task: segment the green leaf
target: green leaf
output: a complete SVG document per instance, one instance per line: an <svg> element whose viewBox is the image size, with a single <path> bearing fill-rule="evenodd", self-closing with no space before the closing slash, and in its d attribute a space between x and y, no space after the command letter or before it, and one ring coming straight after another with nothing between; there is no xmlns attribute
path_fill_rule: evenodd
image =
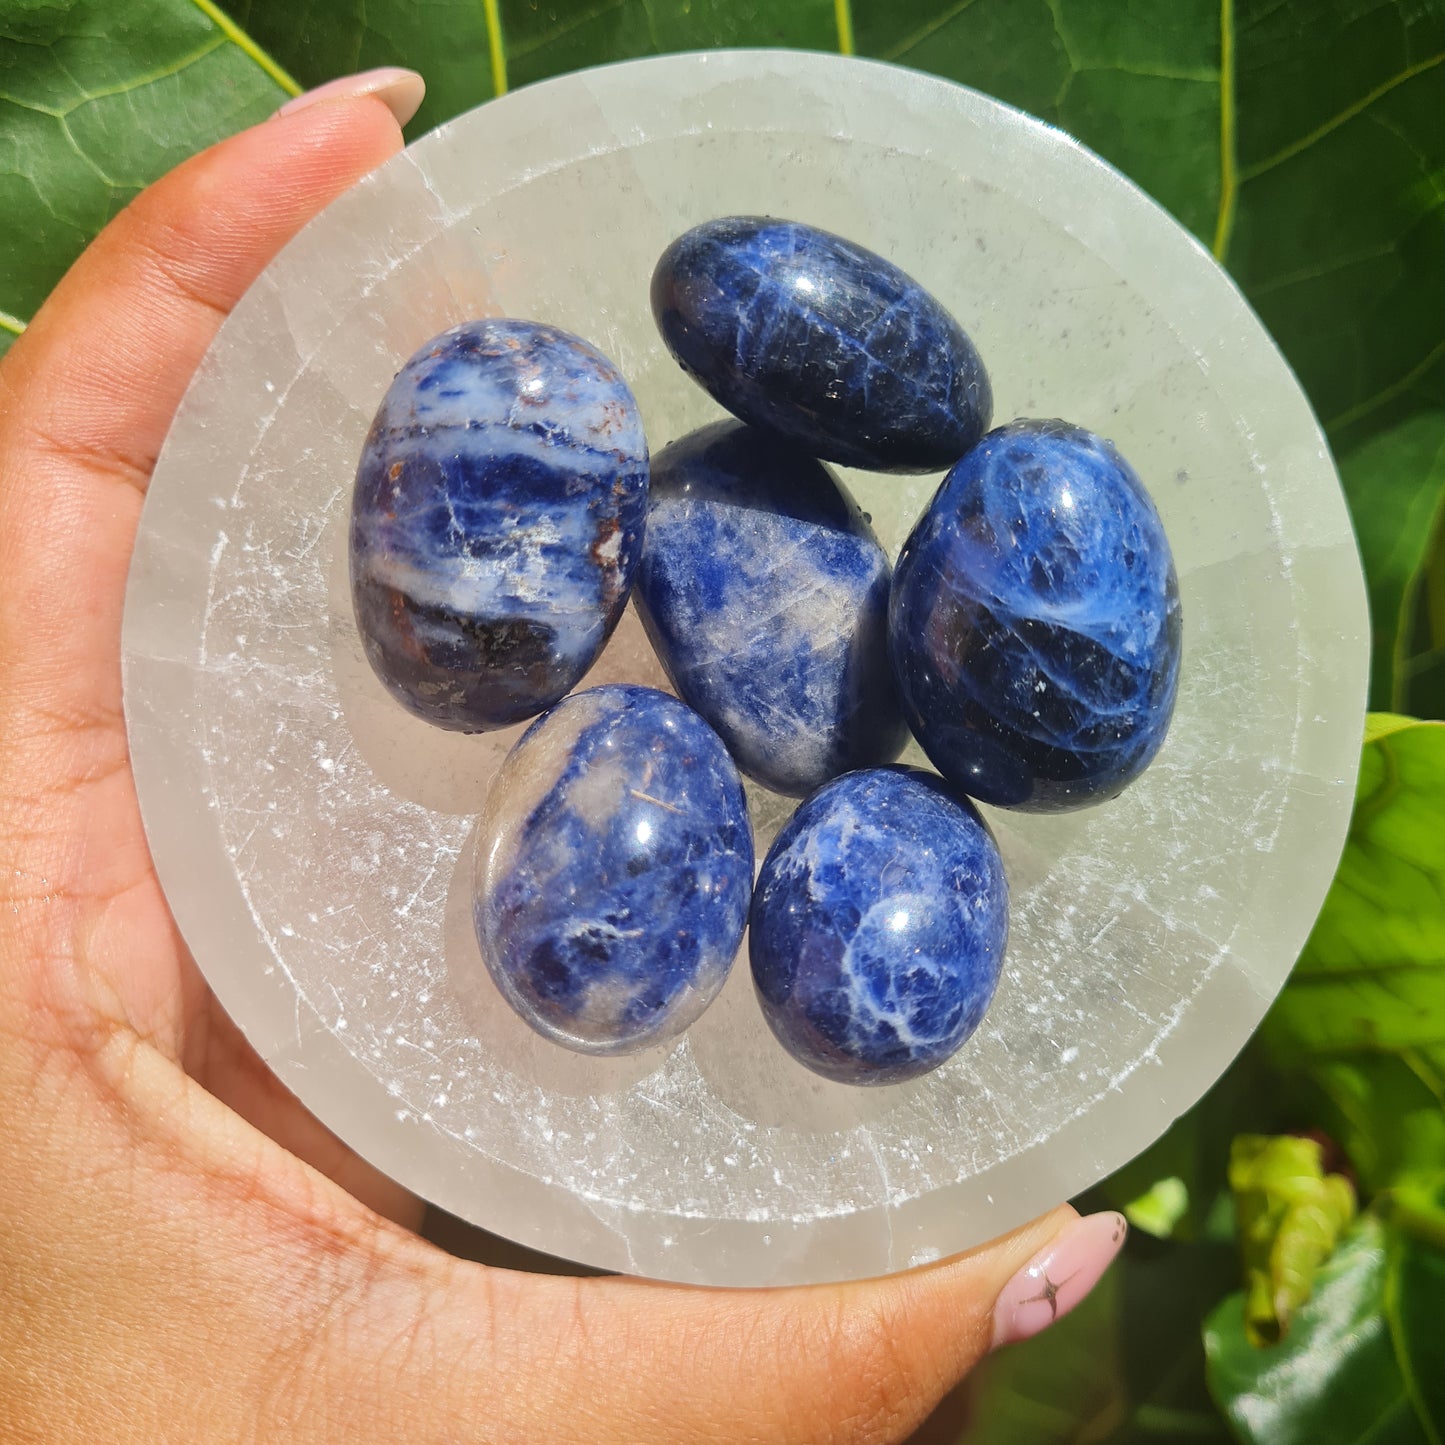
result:
<svg viewBox="0 0 1445 1445"><path fill-rule="evenodd" d="M502 0L510 70L516 85L590 65L636 56L704 48L755 46L844 50L848 49L848 0L754 0L744 4L734 0L603 0L566 4L558 0Z"/></svg>
<svg viewBox="0 0 1445 1445"><path fill-rule="evenodd" d="M1341 1057L1316 1057L1308 1062L1308 1075L1302 1082L1299 1116L1337 1141L1367 1196L1376 1196L1407 1178L1431 1176L1445 1165L1445 1101L1440 1082L1411 1050L1398 1054L1355 1053Z"/></svg>
<svg viewBox="0 0 1445 1445"><path fill-rule="evenodd" d="M1439 329L1445 295L1445 8L1436 0L1405 6L1386 0L1181 0L1153 6L1122 6L1111 0L884 0L854 4L858 50L949 75L1056 122L1102 153L1164 203L1228 264L1300 376L1318 411L1350 445L1432 403L1445 405L1445 344Z"/></svg>
<svg viewBox="0 0 1445 1445"><path fill-rule="evenodd" d="M292 0L233 0L231 14L309 86L350 71L397 63L420 70L428 82L427 100L410 128L413 135L507 90L547 77L617 60L674 51L731 46L781 46L835 50L844 48L838 25L847 23L847 0L783 0L739 5L735 0L344 0L328 5L295 5Z"/></svg>
<svg viewBox="0 0 1445 1445"><path fill-rule="evenodd" d="M1273 1343L1285 1335L1296 1310L1310 1297L1317 1269L1332 1253L1341 1230L1355 1213L1355 1195L1349 1181L1337 1174L1324 1174L1322 1147L1313 1138L1245 1135L1235 1138L1229 1168L1229 1183L1235 1195L1239 1236L1245 1271L1245 1328L1251 1344Z"/></svg>
<svg viewBox="0 0 1445 1445"><path fill-rule="evenodd" d="M1427 553L1413 588L1413 610L1407 598L1402 628L1404 634L1397 691L1402 706L1421 717L1445 718L1445 502L1437 511ZM1437 458L1437 471L1443 466Z"/></svg>
<svg viewBox="0 0 1445 1445"><path fill-rule="evenodd" d="M1405 1387L1433 1445L1439 1445L1445 1434L1445 1318L1440 1307L1445 1299L1445 1241L1426 1243L1403 1231L1392 1242L1383 1307ZM1437 1185L1432 1202L1437 1216L1444 1218L1445 1187Z"/></svg>
<svg viewBox="0 0 1445 1445"><path fill-rule="evenodd" d="M1445 1097L1445 825L1445 724L1425 722L1379 734L1365 745L1350 833L1337 874L1295 972L1265 1021L1263 1036L1280 1061L1299 1068L1356 1054L1398 1055L1437 1096Z"/></svg>
<svg viewBox="0 0 1445 1445"><path fill-rule="evenodd" d="M1209 1387L1239 1438L1251 1445L1440 1445L1411 1396L1383 1309L1389 1265L1387 1232L1376 1217L1363 1215L1319 1273L1312 1298L1300 1309L1289 1334L1280 1344L1258 1349L1247 1339L1242 1295L1231 1295L1216 1307L1205 1322L1204 1337Z"/></svg>
<svg viewBox="0 0 1445 1445"><path fill-rule="evenodd" d="M1425 412L1368 441L1340 461L1340 473L1355 525L1369 588L1373 643L1370 701L1373 707L1399 709L1408 705L1410 655L1417 606L1426 566L1445 511L1445 412Z"/></svg>
<svg viewBox="0 0 1445 1445"><path fill-rule="evenodd" d="M269 114L296 85L207 0L124 0L124 24L116 24L116 5L103 0L8 0L0 24L0 216L0 336L13 338L89 240L143 186L209 143Z"/></svg>

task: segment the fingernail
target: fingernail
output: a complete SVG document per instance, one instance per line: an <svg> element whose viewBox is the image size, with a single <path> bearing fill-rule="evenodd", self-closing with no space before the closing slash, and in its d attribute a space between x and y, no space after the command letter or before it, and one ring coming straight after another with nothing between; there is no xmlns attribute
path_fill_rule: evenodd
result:
<svg viewBox="0 0 1445 1445"><path fill-rule="evenodd" d="M1071 1222L1005 1285L995 1304L993 1348L1020 1341L1039 1333L1078 1304L1098 1282L1123 1245L1129 1227L1123 1215L1111 1211L1084 1216Z"/></svg>
<svg viewBox="0 0 1445 1445"><path fill-rule="evenodd" d="M338 78L290 99L277 110L276 116L288 115L320 101L374 96L387 105L400 125L404 125L417 113L425 94L425 82L419 74L411 70L397 67L385 67Z"/></svg>

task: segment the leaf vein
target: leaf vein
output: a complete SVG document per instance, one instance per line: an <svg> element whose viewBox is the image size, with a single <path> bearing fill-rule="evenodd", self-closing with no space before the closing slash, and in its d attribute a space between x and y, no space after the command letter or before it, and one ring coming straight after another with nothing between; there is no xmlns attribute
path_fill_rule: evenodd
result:
<svg viewBox="0 0 1445 1445"><path fill-rule="evenodd" d="M165 67L134 78L125 84L99 90L84 92L81 97L65 110L54 113L60 118L65 118L93 102L129 93L179 74L226 44L226 37L219 34L205 45Z"/></svg>
<svg viewBox="0 0 1445 1445"><path fill-rule="evenodd" d="M525 42L511 44L506 53L512 62L545 49L567 35L604 16L624 7L628 0L607 0L607 2L577 14L570 15L566 21L535 39Z"/></svg>
<svg viewBox="0 0 1445 1445"><path fill-rule="evenodd" d="M1219 71L1220 113L1220 195L1212 251L1216 259L1223 262L1227 256L1233 229L1238 183L1236 172L1235 65L1235 31L1232 0L1220 0L1220 67Z"/></svg>
<svg viewBox="0 0 1445 1445"><path fill-rule="evenodd" d="M888 61L896 60L951 23L972 6L977 0L956 0L953 5L906 37L892 49L878 57Z"/></svg>
<svg viewBox="0 0 1445 1445"><path fill-rule="evenodd" d="M1402 84L1431 69L1445 61L1445 51L1426 60L1419 62L1379 85L1355 102L1304 136L1242 172L1240 180L1252 180L1304 151L1333 131L1357 116Z"/></svg>
<svg viewBox="0 0 1445 1445"><path fill-rule="evenodd" d="M1418 364L1395 382L1383 388L1372 396L1345 410L1325 424L1325 429L1328 434L1352 424L1408 391L1445 353L1445 339L1441 340Z"/></svg>
<svg viewBox="0 0 1445 1445"><path fill-rule="evenodd" d="M508 91L507 63L502 31L498 0L482 0L484 18L487 35L493 95L500 96Z"/></svg>
<svg viewBox="0 0 1445 1445"><path fill-rule="evenodd" d="M301 93L301 86L263 49L216 5L213 0L190 0L217 28L225 38L235 45L252 60L279 86L293 96Z"/></svg>

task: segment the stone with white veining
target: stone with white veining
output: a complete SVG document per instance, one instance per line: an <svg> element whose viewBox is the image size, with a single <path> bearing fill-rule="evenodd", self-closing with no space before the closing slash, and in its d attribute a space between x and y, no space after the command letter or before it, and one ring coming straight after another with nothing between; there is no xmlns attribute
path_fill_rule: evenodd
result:
<svg viewBox="0 0 1445 1445"><path fill-rule="evenodd" d="M581 1053L630 1053L677 1036L700 1015L725 982L744 930L753 876L752 835L740 778L721 741L689 707L656 689L616 683L574 694L535 722L509 754L493 785L478 833L473 920L483 959L503 996L516 1012L542 1035Z"/></svg>
<svg viewBox="0 0 1445 1445"><path fill-rule="evenodd" d="M760 430L731 421L702 428L665 448L654 461L646 538L635 591L639 614L678 693L716 729L743 770L774 791L801 797L843 771L892 761L907 738L886 653L886 625L891 566L869 523L826 466Z"/></svg>
<svg viewBox="0 0 1445 1445"><path fill-rule="evenodd" d="M410 711L441 727L468 732L504 727L535 715L569 692L595 661L624 608L641 546L648 482L647 448L634 398L614 364L584 340L552 326L510 318L466 322L434 338L404 365L381 404L362 453L351 508L350 557L353 602L367 657L389 692Z"/></svg>
<svg viewBox="0 0 1445 1445"><path fill-rule="evenodd" d="M991 834L971 804L952 795L937 777L919 770L897 767L848 773L807 798L775 840L760 870L750 916L750 954L754 982L764 1014L778 1039L803 1065L832 1080L856 1084L890 1084L918 1077L947 1061L979 1026L998 983L1008 931L1008 891L1001 858Z"/></svg>

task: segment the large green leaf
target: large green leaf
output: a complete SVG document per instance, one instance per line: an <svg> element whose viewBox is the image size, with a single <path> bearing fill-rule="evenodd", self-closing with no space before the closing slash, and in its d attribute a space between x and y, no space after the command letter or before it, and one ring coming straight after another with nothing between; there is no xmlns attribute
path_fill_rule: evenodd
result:
<svg viewBox="0 0 1445 1445"><path fill-rule="evenodd" d="M210 3L196 0L7 0L0 17L0 217L0 351L6 347L92 236L145 184L207 144L270 113L296 87L279 67Z"/></svg>
<svg viewBox="0 0 1445 1445"><path fill-rule="evenodd" d="M1445 264L1445 5L1436 0L1185 0L1127 7L1110 0L875 0L854 5L859 50L952 76L1031 110L1076 134L1150 190L1227 263L1272 330L1328 425L1351 444L1445 394Z"/></svg>
<svg viewBox="0 0 1445 1445"><path fill-rule="evenodd" d="M1404 1383L1417 1414L1426 1422L1434 1445L1439 1445L1445 1430L1445 1319L1441 1307L1445 1299L1445 1249L1402 1232L1393 1241L1383 1304ZM1439 1213L1443 1194L1438 1188L1433 1203Z"/></svg>
<svg viewBox="0 0 1445 1445"><path fill-rule="evenodd" d="M1367 1215L1360 1220L1316 1278L1315 1292L1295 1317L1294 1326L1281 1344L1259 1349L1247 1341L1242 1295L1232 1295L1219 1304L1204 1324L1209 1386L1242 1441L1255 1445L1437 1445L1440 1439L1421 1396L1406 1379L1412 1363L1401 1359L1384 1312L1392 1243L1383 1224Z"/></svg>
<svg viewBox="0 0 1445 1445"><path fill-rule="evenodd" d="M1422 413L1373 438L1341 460L1341 476L1354 520L1369 587L1373 642L1370 702L1379 709L1410 709L1411 671L1420 671L1420 661L1412 656L1417 613L1432 542L1437 536L1445 500L1445 410Z"/></svg>
<svg viewBox="0 0 1445 1445"><path fill-rule="evenodd" d="M1231 266L1294 364L1321 413L1350 445L1444 396L1438 316L1445 313L1442 189L1445 149L1445 0L1173 0L1132 7L1109 0L356 0L296 5L293 0L233 0L229 12L255 39L226 45L226 74L191 73L219 32L205 14L213 0L10 0L11 74L39 31L42 51L66 40L63 68L34 67L25 101L40 120L83 94L189 76L190 83L154 95L154 113L106 116L103 146L75 155L55 123L17 171L38 194L1 194L20 240L0 260L0 306L23 321L55 275L57 255L68 257L124 197L176 154L248 118L275 98L262 46L308 85L360 67L401 62L423 70L431 90L417 127L423 128L505 88L566 70L666 50L778 44L848 50L899 61L967 82L1065 126L1151 190ZM31 244L46 218L64 218L61 249ZM105 9L110 26L91 23Z"/></svg>
<svg viewBox="0 0 1445 1445"><path fill-rule="evenodd" d="M1445 723L1413 723L1379 734L1365 744L1351 829L1337 875L1294 974L1265 1022L1264 1036L1282 1059L1304 1065L1347 1058L1353 1054L1401 1056L1438 1093L1445 1094L1445 825Z"/></svg>
<svg viewBox="0 0 1445 1445"><path fill-rule="evenodd" d="M350 70L400 63L422 71L428 82L427 100L410 129L414 135L503 91L550 76L614 60L674 51L725 46L783 46L832 50L840 48L840 17L846 27L847 8L833 0L751 0L584 0L345 0L326 5L297 5L291 0L232 0L229 12L263 45L282 58L304 84L315 84Z"/></svg>

